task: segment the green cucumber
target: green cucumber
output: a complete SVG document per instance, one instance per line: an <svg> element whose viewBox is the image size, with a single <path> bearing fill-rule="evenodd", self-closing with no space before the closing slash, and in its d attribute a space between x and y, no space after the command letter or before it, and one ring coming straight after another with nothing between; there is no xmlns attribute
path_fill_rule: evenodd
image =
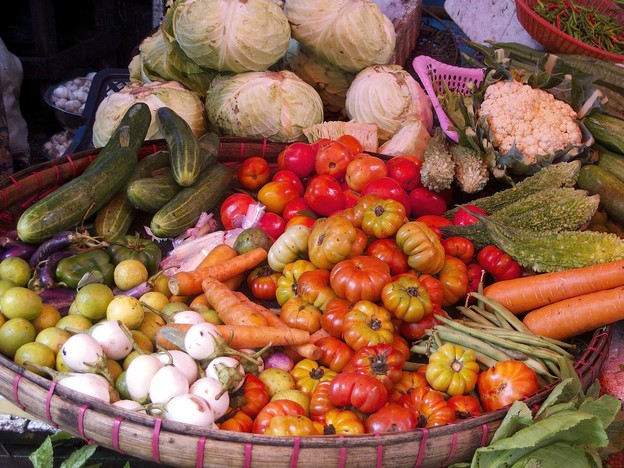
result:
<svg viewBox="0 0 624 468"><path fill-rule="evenodd" d="M188 123L172 110L166 107L163 107L157 110L156 119L159 129L163 135L169 149L172 173L175 180L178 184L184 187L190 186L197 181L201 170L201 156L198 143Z"/></svg>
<svg viewBox="0 0 624 468"><path fill-rule="evenodd" d="M170 173L134 180L128 185L127 192L127 196L132 206L142 211L149 213L156 213L178 193L182 190L182 187L176 183L171 173Z"/></svg>
<svg viewBox="0 0 624 468"><path fill-rule="evenodd" d="M599 158L597 163L598 167L599 167L613 175L623 182L624 182L624 155L612 152L601 148L599 151Z"/></svg>
<svg viewBox="0 0 624 468"><path fill-rule="evenodd" d="M120 189L115 196L100 209L97 213L94 227L96 235L101 237L107 241L111 241L121 236L126 234L136 215L136 208L131 204L126 191L130 182L141 178L148 177L156 170L164 168L169 166L169 154L165 151L159 151L147 156L138 163L131 180L128 184Z"/></svg>
<svg viewBox="0 0 624 468"><path fill-rule="evenodd" d="M112 198L116 192L126 184L136 166L138 156L127 147L122 146L111 153L106 164L100 165L98 172L85 176L85 173L67 183L27 209L20 217L17 224L18 235L21 240L28 243L39 243L53 236L61 231L70 229L78 225L93 214Z"/></svg>
<svg viewBox="0 0 624 468"><path fill-rule="evenodd" d="M620 154L624 154L624 120L619 119L605 114L599 114L586 117L583 122L594 138L596 142L607 148Z"/></svg>
<svg viewBox="0 0 624 468"><path fill-rule="evenodd" d="M578 187L590 193L599 195L601 204L608 215L612 220L620 224L624 223L624 182L600 167L592 164L582 167L580 171L577 183Z"/></svg>
<svg viewBox="0 0 624 468"><path fill-rule="evenodd" d="M185 188L155 214L150 222L150 229L155 236L164 238L177 236L196 223L202 213L212 210L217 204L225 193L233 176L233 170L229 167L221 164L217 164L201 173L199 178L193 186Z"/></svg>
<svg viewBox="0 0 624 468"><path fill-rule="evenodd" d="M128 109L107 143L98 154L94 161L90 164L85 172L96 172L101 164L105 163L108 155L120 147L120 134L125 125L134 129L149 128L151 121L151 112L147 104L140 102L132 105ZM131 142L128 142L129 148L132 152L137 152L142 144L145 137L141 140L133 136Z"/></svg>

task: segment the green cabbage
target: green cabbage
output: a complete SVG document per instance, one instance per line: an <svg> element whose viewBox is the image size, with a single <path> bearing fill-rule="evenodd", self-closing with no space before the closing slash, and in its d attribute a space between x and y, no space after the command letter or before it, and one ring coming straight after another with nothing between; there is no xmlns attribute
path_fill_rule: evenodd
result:
<svg viewBox="0 0 624 468"><path fill-rule="evenodd" d="M358 73L347 92L346 101L346 109L348 117L355 122L368 123L374 123L378 125L380 140L385 141L393 136L405 121L412 118L422 122L429 133L431 133L433 124L433 112L431 103L419 84L408 72L398 65L375 65L367 68Z"/></svg>
<svg viewBox="0 0 624 468"><path fill-rule="evenodd" d="M284 58L284 64L287 69L293 72L307 83L314 87L320 96L327 112L340 115L341 116L346 115L345 107L346 93L355 76L354 74L347 72L329 63L317 58L302 50L299 44L296 40L291 40L291 44Z"/></svg>
<svg viewBox="0 0 624 468"><path fill-rule="evenodd" d="M157 110L162 107L168 107L172 109L189 124L195 136L198 137L205 132L204 109L202 101L196 93L188 90L176 81L146 83L132 82L118 92L111 94L102 100L96 112L93 130L93 143L95 147L104 146L108 141L129 107L137 102L143 102L148 105L152 114L152 120L146 136L146 140L163 138L157 126L155 115Z"/></svg>
<svg viewBox="0 0 624 468"><path fill-rule="evenodd" d="M304 139L303 129L323 121L323 105L319 94L309 85L292 72L284 70L277 72L250 72L231 75L218 75L211 84L206 95L206 108L208 120L214 131L224 135L246 137L263 137L279 142L290 142Z"/></svg>
<svg viewBox="0 0 624 468"><path fill-rule="evenodd" d="M222 72L232 72L263 71L279 61L287 50L291 33L288 21L282 9L273 0L179 0L169 9L167 21L171 23L169 27L177 44L186 55L200 67L213 69Z"/></svg>
<svg viewBox="0 0 624 468"><path fill-rule="evenodd" d="M343 70L355 73L371 65L388 63L394 51L396 39L395 29L389 18L382 13L377 4L370 0L287 0L284 9L292 30L293 37L301 43L303 49Z"/></svg>

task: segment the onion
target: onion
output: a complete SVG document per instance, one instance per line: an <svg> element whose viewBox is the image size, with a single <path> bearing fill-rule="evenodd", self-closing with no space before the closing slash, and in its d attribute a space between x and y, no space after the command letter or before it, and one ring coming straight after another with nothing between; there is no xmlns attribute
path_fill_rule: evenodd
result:
<svg viewBox="0 0 624 468"><path fill-rule="evenodd" d="M264 368L276 368L281 369L288 372L294 367L294 362L290 356L283 352L275 352L264 358Z"/></svg>

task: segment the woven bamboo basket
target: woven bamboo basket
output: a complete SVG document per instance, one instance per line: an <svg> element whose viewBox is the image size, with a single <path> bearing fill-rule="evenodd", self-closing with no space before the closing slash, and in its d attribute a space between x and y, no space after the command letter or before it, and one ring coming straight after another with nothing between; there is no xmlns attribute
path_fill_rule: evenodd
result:
<svg viewBox="0 0 624 468"><path fill-rule="evenodd" d="M174 466L192 467L226 466L245 467L316 467L321 466L438 467L470 459L475 449L488 444L507 411L502 409L445 426L394 433L347 436L272 437L218 430L208 430L197 426L173 422L136 413L113 406L66 388L31 372L0 355L0 394L31 415L85 440L130 456ZM20 214L28 205L83 172L100 150L94 149L31 167L0 182L0 217L3 224L0 231L13 228ZM574 364L585 389L596 379L609 350L611 327L603 327L586 337L582 352ZM222 138L219 159L226 164L235 164L251 156L261 156L273 162L285 145L262 140ZM545 387L525 401L528 405L536 408L547 396L551 387ZM163 148L164 141L145 142L140 153L141 158Z"/></svg>

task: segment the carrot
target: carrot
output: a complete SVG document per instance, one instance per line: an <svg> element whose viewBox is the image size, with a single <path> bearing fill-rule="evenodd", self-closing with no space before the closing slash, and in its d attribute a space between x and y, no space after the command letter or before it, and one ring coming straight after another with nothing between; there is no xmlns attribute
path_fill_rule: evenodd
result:
<svg viewBox="0 0 624 468"><path fill-rule="evenodd" d="M231 290L221 282L211 277L208 277L203 280L202 286L208 303L212 306L223 323L229 325L267 326L268 324L265 318L261 315L247 298L241 299L236 292Z"/></svg>
<svg viewBox="0 0 624 468"><path fill-rule="evenodd" d="M218 264L212 266L200 268L189 272L177 272L169 279L169 288L172 293L178 295L195 295L202 293L202 281L207 277L211 277L219 281L225 281L249 270L255 267L267 258L267 251L262 248L258 247Z"/></svg>
<svg viewBox="0 0 624 468"><path fill-rule="evenodd" d="M310 335L307 331L295 329L282 329L274 327L264 326L244 326L216 325L219 332L226 340L230 340L229 345L233 348L237 349L250 348L261 348L269 345L278 346L286 346L304 344L309 342ZM156 344L166 349L179 349L164 336L161 331L166 327L170 327L177 328L185 333L193 324L168 324L160 328L156 336Z"/></svg>
<svg viewBox="0 0 624 468"><path fill-rule="evenodd" d="M523 322L530 330L538 335L559 340L564 340L595 329L608 324L624 319L624 285L615 288L603 290L562 300L531 311L524 317Z"/></svg>
<svg viewBox="0 0 624 468"><path fill-rule="evenodd" d="M220 264L237 256L239 254L233 248L226 244L222 244L217 246L207 254L207 255L199 264L197 268L209 267ZM223 281L224 284L230 288L228 289L234 290L238 288L245 278L245 275L242 273L238 275Z"/></svg>
<svg viewBox="0 0 624 468"><path fill-rule="evenodd" d="M496 282L484 289L484 294L500 303L514 314L518 314L569 298L624 285L624 260L621 260L579 268Z"/></svg>
<svg viewBox="0 0 624 468"><path fill-rule="evenodd" d="M310 336L310 342L314 344L315 344L320 340L331 335L328 332L321 328L315 332Z"/></svg>
<svg viewBox="0 0 624 468"><path fill-rule="evenodd" d="M199 294L193 299L189 305L190 309L195 311L197 307L206 307L210 308L210 303L209 305L208 300L205 295L206 294Z"/></svg>
<svg viewBox="0 0 624 468"><path fill-rule="evenodd" d="M307 343L300 345L293 345L289 347L293 351L301 357L311 359L316 361L322 356L322 352L319 347L311 343ZM274 313L261 305L251 302L252 306L266 319L269 326L287 329L291 327L282 320ZM240 296L246 299L246 297L241 293L236 293Z"/></svg>

